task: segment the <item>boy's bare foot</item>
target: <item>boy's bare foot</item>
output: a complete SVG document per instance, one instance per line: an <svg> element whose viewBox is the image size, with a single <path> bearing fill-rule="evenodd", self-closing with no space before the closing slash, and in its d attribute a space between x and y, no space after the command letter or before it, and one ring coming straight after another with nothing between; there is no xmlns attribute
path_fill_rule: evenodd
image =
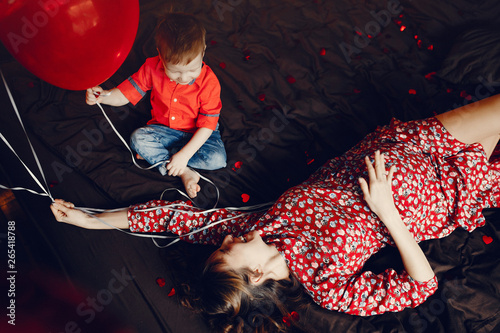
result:
<svg viewBox="0 0 500 333"><path fill-rule="evenodd" d="M200 185L198 183L200 179L200 176L195 172L189 168L186 168L184 172L180 176L185 187L185 189L189 197L193 198L197 196L197 194L201 189Z"/></svg>

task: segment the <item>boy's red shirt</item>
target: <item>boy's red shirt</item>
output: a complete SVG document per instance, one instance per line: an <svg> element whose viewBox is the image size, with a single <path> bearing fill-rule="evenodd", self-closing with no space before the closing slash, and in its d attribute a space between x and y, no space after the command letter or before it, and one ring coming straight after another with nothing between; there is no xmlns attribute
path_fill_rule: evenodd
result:
<svg viewBox="0 0 500 333"><path fill-rule="evenodd" d="M162 124L173 129L189 132L194 132L199 128L203 127L215 130L218 122L222 105L220 98L220 84L216 76L210 68L204 62L200 74L192 85L181 85L171 81L165 73L164 68L159 56L148 58L140 69L117 87L134 106L144 97L147 91L151 90L152 119L147 124Z"/></svg>

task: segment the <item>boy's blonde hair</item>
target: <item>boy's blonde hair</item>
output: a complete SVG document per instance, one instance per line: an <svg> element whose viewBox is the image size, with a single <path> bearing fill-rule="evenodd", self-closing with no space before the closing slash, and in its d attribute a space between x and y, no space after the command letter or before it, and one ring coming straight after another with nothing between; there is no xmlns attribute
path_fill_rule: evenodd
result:
<svg viewBox="0 0 500 333"><path fill-rule="evenodd" d="M155 40L158 51L165 62L169 63L185 65L189 63L205 50L205 37L206 31L201 22L192 15L183 13L168 13L158 23L155 36Z"/></svg>

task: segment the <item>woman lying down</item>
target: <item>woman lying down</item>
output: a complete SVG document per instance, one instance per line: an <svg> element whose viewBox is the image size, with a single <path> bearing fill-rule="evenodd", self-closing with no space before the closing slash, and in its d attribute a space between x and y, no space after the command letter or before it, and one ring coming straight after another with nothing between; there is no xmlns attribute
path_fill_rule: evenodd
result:
<svg viewBox="0 0 500 333"><path fill-rule="evenodd" d="M437 280L418 242L447 236L459 226L469 231L484 225L483 208L498 207L500 171L499 162L489 160L499 138L500 128L500 96L493 97L423 120L404 122L393 120L390 125L380 127L343 155L330 160L303 183L288 190L265 212L246 214L233 210L219 209L208 213L187 205L181 210L162 207L171 203L156 200L130 207L126 210L96 215L109 226L75 208L72 203L58 200L50 206L58 221L90 229L128 228L133 232L173 232L188 242L220 246L209 258L197 285L190 286L191 295L183 303L205 314L210 325L218 332L260 332L284 331L289 323L284 319L310 296L314 302L327 309L366 316L418 306L437 290ZM379 274L363 270L364 262L387 244L397 246L405 268L401 273L390 268ZM222 219L226 221L201 232L182 237L189 232ZM259 308L272 301L275 311L264 318Z"/></svg>

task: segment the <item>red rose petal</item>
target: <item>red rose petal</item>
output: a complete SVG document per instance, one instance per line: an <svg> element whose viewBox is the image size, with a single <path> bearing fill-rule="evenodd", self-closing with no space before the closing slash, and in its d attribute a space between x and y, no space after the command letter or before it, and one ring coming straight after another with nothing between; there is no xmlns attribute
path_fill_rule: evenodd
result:
<svg viewBox="0 0 500 333"><path fill-rule="evenodd" d="M235 167L239 169L240 167L241 169L242 163L241 161L237 161L236 163L235 161Z"/></svg>
<svg viewBox="0 0 500 333"><path fill-rule="evenodd" d="M264 101L266 96L265 94L260 94L259 93L258 98L260 101Z"/></svg>
<svg viewBox="0 0 500 333"><path fill-rule="evenodd" d="M324 48L323 47L320 51L320 55L324 56L326 53L326 49Z"/></svg>
<svg viewBox="0 0 500 333"><path fill-rule="evenodd" d="M434 72L431 72L425 75L425 77L427 80L431 80L434 75L436 75L436 74L435 70Z"/></svg>
<svg viewBox="0 0 500 333"><path fill-rule="evenodd" d="M249 195L244 193L244 194L241 195L242 201L246 203L247 202L249 201L250 197Z"/></svg>
<svg viewBox="0 0 500 333"><path fill-rule="evenodd" d="M156 282L160 287L164 287L166 283L165 284L165 279L163 278L158 278L157 277Z"/></svg>
<svg viewBox="0 0 500 333"><path fill-rule="evenodd" d="M284 316L283 318L283 322L285 323L287 327L290 327L291 325L291 321L289 317L288 316Z"/></svg>
<svg viewBox="0 0 500 333"><path fill-rule="evenodd" d="M293 320L294 321L298 321L300 318L299 314L297 312L293 311L292 311L290 315L290 316Z"/></svg>
<svg viewBox="0 0 500 333"><path fill-rule="evenodd" d="M168 297L171 297L175 295L175 290L173 287L169 293L168 292Z"/></svg>
<svg viewBox="0 0 500 333"><path fill-rule="evenodd" d="M489 244L493 242L493 238L489 236L485 235L483 235L482 239L484 243L488 245Z"/></svg>
<svg viewBox="0 0 500 333"><path fill-rule="evenodd" d="M400 31L404 31L406 28L407 27L403 25L400 27Z"/></svg>
<svg viewBox="0 0 500 333"><path fill-rule="evenodd" d="M417 95L415 94L417 93L415 89L409 89L408 93L413 95Z"/></svg>
<svg viewBox="0 0 500 333"><path fill-rule="evenodd" d="M296 81L296 79L292 76L288 75L290 76L287 76L286 80L291 84L295 83Z"/></svg>

